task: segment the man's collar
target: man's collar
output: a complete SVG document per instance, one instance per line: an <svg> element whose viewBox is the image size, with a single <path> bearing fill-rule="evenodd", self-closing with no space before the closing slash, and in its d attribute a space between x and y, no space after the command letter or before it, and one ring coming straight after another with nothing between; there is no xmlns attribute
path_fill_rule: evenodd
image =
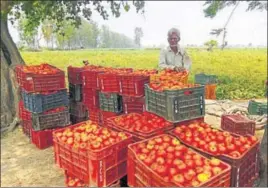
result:
<svg viewBox="0 0 268 188"><path fill-rule="evenodd" d="M179 44L177 45L178 53L182 54L182 52ZM170 46L168 46L167 49L169 52L173 52Z"/></svg>

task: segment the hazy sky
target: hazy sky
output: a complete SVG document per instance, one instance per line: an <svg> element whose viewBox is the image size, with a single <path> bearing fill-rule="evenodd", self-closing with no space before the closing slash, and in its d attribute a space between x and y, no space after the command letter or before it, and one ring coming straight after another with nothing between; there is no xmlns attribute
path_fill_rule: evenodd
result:
<svg viewBox="0 0 268 188"><path fill-rule="evenodd" d="M111 30L124 34L134 39L134 27L142 27L145 36L142 39L142 44L146 46L149 45L159 45L167 44L167 31L172 27L177 27L181 32L181 45L192 44L201 45L206 41L210 39L215 39L221 42L222 36L217 37L209 35L211 29L223 27L233 7L229 7L220 12L214 19L205 18L203 12L203 6L204 2L198 1L146 1L145 11L145 15L137 14L133 6L128 13L122 12L121 17L117 18L110 16L109 21L104 21L97 13L93 13L92 19L101 25L103 24L108 25ZM246 12L247 4L248 3L244 2L238 6L227 28L227 40L229 45L233 45L237 44L246 45L250 43L254 45L267 45L267 11L262 12L258 11ZM15 29L11 28L12 35L15 41L18 41L18 36Z"/></svg>

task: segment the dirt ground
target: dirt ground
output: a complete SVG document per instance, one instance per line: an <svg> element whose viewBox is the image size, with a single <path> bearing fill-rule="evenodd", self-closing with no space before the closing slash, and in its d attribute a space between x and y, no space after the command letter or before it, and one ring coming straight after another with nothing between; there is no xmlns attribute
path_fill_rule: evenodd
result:
<svg viewBox="0 0 268 188"><path fill-rule="evenodd" d="M53 147L48 148L44 150L37 149L34 145L30 143L28 138L23 134L21 127L19 127L10 133L1 137L1 187L64 187L64 177L63 170L58 167L54 162L54 156ZM214 116L206 115L204 121L218 128L220 124L220 119ZM261 139L264 132L263 130L256 132L256 135Z"/></svg>

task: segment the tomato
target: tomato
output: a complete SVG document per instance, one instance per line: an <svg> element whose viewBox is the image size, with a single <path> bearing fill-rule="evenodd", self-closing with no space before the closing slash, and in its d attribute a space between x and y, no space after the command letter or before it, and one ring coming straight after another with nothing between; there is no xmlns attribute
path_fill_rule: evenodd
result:
<svg viewBox="0 0 268 188"><path fill-rule="evenodd" d="M185 165L186 163L188 170L190 168L191 169L195 166L194 161L190 159L186 160L185 161Z"/></svg>
<svg viewBox="0 0 268 188"><path fill-rule="evenodd" d="M235 146L237 147L241 147L242 145L243 144L239 141L238 140L234 141Z"/></svg>
<svg viewBox="0 0 268 188"><path fill-rule="evenodd" d="M217 175L221 173L222 171L223 170L219 167L213 167L212 169L213 175Z"/></svg>
<svg viewBox="0 0 268 188"><path fill-rule="evenodd" d="M228 144L227 147L228 151L231 152L235 150L235 145L233 144Z"/></svg>
<svg viewBox="0 0 268 188"><path fill-rule="evenodd" d="M200 166L200 167L204 165L204 164L201 159L195 159L194 161L196 166Z"/></svg>
<svg viewBox="0 0 268 188"><path fill-rule="evenodd" d="M166 151L164 150L158 150L156 153L157 156L162 156L162 157L166 156Z"/></svg>
<svg viewBox="0 0 268 188"><path fill-rule="evenodd" d="M188 171L184 173L184 176L187 181L191 181L196 175L195 171L193 169L189 169Z"/></svg>
<svg viewBox="0 0 268 188"><path fill-rule="evenodd" d="M175 168L170 168L169 171L169 176L172 177L176 174L177 174L178 170Z"/></svg>
<svg viewBox="0 0 268 188"><path fill-rule="evenodd" d="M213 154L214 155L216 155L218 151L217 146L213 145L210 145L209 148L209 152Z"/></svg>
<svg viewBox="0 0 268 188"><path fill-rule="evenodd" d="M185 180L183 175L181 174L177 174L173 176L172 180L176 183L180 184L184 184Z"/></svg>
<svg viewBox="0 0 268 188"><path fill-rule="evenodd" d="M220 161L219 159L213 158L210 160L210 164L213 166L219 166L221 162Z"/></svg>
<svg viewBox="0 0 268 188"><path fill-rule="evenodd" d="M160 175L162 176L167 174L167 167L163 165L159 165L156 169L156 172Z"/></svg>

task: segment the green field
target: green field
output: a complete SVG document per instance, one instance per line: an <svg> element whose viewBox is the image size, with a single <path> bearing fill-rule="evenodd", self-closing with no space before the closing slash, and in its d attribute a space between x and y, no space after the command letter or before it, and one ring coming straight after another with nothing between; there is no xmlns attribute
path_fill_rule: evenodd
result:
<svg viewBox="0 0 268 188"><path fill-rule="evenodd" d="M212 52L200 49L188 49L188 52L193 62L193 64L189 80L193 82L195 74L201 72L218 75L220 82L217 88L217 99L242 99L263 98L265 91L265 80L267 80L267 49L227 49L223 51L219 50L215 50ZM99 65L115 67L147 68L145 69L157 68L158 64L159 50L83 50L79 51L54 51L32 52L21 52L22 56L27 64L30 65L39 64L43 62L46 62L66 71L69 65L78 66L82 66L82 60L88 60L90 63Z"/></svg>

